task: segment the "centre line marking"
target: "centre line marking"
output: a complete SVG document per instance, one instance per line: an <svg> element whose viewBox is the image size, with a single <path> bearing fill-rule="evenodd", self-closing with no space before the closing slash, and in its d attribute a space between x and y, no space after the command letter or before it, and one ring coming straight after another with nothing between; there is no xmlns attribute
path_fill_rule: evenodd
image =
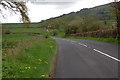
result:
<svg viewBox="0 0 120 80"><path fill-rule="evenodd" d="M83 45L85 44L79 43L77 44Z"/></svg>
<svg viewBox="0 0 120 80"><path fill-rule="evenodd" d="M83 46L87 47L87 45L83 44Z"/></svg>
<svg viewBox="0 0 120 80"><path fill-rule="evenodd" d="M88 47L87 45L81 43L77 43L83 46Z"/></svg>
<svg viewBox="0 0 120 80"><path fill-rule="evenodd" d="M106 56L119 62L120 62L120 60L114 57L112 57L112 56L102 52L96 49L93 49L93 50L102 54Z"/></svg>

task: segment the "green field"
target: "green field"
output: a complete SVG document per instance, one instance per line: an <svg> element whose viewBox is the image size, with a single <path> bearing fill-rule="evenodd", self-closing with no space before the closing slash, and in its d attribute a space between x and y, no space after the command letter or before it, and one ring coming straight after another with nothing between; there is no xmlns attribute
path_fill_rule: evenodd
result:
<svg viewBox="0 0 120 80"><path fill-rule="evenodd" d="M25 27L27 25L24 23L3 23L2 26L4 27L8 27L12 28L12 27L16 28L21 27ZM29 26L32 27L40 27L40 24L38 23L30 23Z"/></svg>
<svg viewBox="0 0 120 80"><path fill-rule="evenodd" d="M45 32L45 28L18 28L14 29L9 30L13 33L37 33L44 34Z"/></svg>

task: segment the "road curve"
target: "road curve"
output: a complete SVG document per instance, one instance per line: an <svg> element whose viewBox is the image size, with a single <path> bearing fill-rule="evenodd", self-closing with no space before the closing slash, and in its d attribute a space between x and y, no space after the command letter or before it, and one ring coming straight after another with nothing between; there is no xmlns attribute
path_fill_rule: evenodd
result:
<svg viewBox="0 0 120 80"><path fill-rule="evenodd" d="M55 73L55 78L118 78L118 65L120 62L120 60L118 58L118 45L116 45L100 42L87 40L75 39L71 39L57 38L51 37L57 40L58 48L58 55L56 68Z"/></svg>

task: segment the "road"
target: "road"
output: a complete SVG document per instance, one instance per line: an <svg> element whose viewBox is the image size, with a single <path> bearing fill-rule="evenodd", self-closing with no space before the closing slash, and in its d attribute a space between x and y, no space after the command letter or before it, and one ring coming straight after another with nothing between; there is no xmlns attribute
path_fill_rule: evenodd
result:
<svg viewBox="0 0 120 80"><path fill-rule="evenodd" d="M57 38L53 38L57 40L58 50L57 63L55 73L55 78L118 78L118 65L120 62L120 60L118 58L118 45L116 45L100 42L87 40L75 39L71 39Z"/></svg>

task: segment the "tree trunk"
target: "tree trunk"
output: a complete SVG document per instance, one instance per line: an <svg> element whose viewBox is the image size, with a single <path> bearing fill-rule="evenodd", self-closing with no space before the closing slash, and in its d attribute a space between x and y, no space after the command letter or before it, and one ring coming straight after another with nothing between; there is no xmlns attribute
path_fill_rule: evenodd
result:
<svg viewBox="0 0 120 80"><path fill-rule="evenodd" d="M120 1L115 4L116 8L115 6L116 11L116 15L117 25L117 36L116 37L119 41L120 39Z"/></svg>

